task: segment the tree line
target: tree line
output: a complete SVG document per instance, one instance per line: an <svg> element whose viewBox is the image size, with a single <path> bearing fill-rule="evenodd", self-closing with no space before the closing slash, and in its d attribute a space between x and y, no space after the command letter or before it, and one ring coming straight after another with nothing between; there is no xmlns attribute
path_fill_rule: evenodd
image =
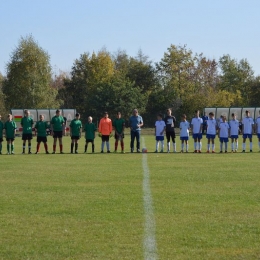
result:
<svg viewBox="0 0 260 260"><path fill-rule="evenodd" d="M183 112L190 118L193 114L195 109L202 109L206 107L259 106L260 92L260 76L255 76L253 70L247 59L236 60L227 54L217 60L208 58L202 53L194 53L185 45L170 45L159 62L153 62L140 50L135 57L129 56L126 51L120 50L113 54L105 49L91 53L85 52L75 59L70 72L60 72L54 76L50 63L50 57L47 51L43 50L31 35L20 38L17 48L12 53L6 67L7 71L6 76L0 75L0 113L5 113L12 108L74 108L81 113L83 119L90 115L98 120L102 116L104 111L108 111L112 117L118 111L122 112L123 117L128 118L133 108L138 108L140 113L143 117L146 126L154 124L157 113L165 113L166 108L172 108L174 114L178 119Z"/></svg>

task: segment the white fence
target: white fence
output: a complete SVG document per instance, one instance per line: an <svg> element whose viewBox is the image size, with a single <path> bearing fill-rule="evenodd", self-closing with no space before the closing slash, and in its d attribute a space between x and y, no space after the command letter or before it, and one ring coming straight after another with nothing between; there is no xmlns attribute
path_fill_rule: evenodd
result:
<svg viewBox="0 0 260 260"><path fill-rule="evenodd" d="M229 120L231 119L231 115L232 113L236 114L237 118L237 120L241 121L246 115L245 116L245 111L250 111L250 116L255 120L259 115L260 107L239 107L221 108L211 107L213 108L206 107L208 108L204 108L204 113L208 114L207 115L211 112L214 112L215 114L215 118L218 118L222 115L226 116L228 121Z"/></svg>
<svg viewBox="0 0 260 260"><path fill-rule="evenodd" d="M39 117L40 115L44 115L44 120L48 122L50 122L52 117L55 116L56 112L56 109L28 109L30 112L30 116L36 124L37 121L39 121ZM20 125L21 119L24 115L24 110L27 108L22 108L24 109L11 109L11 113L13 116L13 120L16 122L18 131L21 127L21 123ZM76 110L74 109L60 109L63 116L67 118L67 121L68 123L75 118Z"/></svg>

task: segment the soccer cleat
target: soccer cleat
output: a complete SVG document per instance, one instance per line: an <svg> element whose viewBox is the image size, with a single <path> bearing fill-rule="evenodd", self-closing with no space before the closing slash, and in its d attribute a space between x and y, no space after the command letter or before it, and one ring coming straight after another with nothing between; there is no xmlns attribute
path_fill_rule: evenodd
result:
<svg viewBox="0 0 260 260"><path fill-rule="evenodd" d="M189 153L187 149L186 152L187 153Z"/></svg>
<svg viewBox="0 0 260 260"><path fill-rule="evenodd" d="M77 150L76 152L75 150L75 154L78 154Z"/></svg>
<svg viewBox="0 0 260 260"><path fill-rule="evenodd" d="M207 153L210 153L209 149L208 151L207 149Z"/></svg>
<svg viewBox="0 0 260 260"><path fill-rule="evenodd" d="M55 154L55 151L53 151L52 154Z"/></svg>
<svg viewBox="0 0 260 260"><path fill-rule="evenodd" d="M221 150L220 153L223 153Z"/></svg>
<svg viewBox="0 0 260 260"><path fill-rule="evenodd" d="M32 154L31 150L29 153L28 151L28 154Z"/></svg>
<svg viewBox="0 0 260 260"><path fill-rule="evenodd" d="M235 151L231 150L231 154L232 153Z"/></svg>
<svg viewBox="0 0 260 260"><path fill-rule="evenodd" d="M47 152L46 150L46 154L49 154L48 150Z"/></svg>
<svg viewBox="0 0 260 260"><path fill-rule="evenodd" d="M137 149L137 153L140 153L140 149Z"/></svg>
<svg viewBox="0 0 260 260"><path fill-rule="evenodd" d="M131 153L133 153L133 149L131 149Z"/></svg>
<svg viewBox="0 0 260 260"><path fill-rule="evenodd" d="M157 149L154 153L158 153Z"/></svg>
<svg viewBox="0 0 260 260"><path fill-rule="evenodd" d="M227 153L227 151L224 152Z"/></svg>
<svg viewBox="0 0 260 260"><path fill-rule="evenodd" d="M250 152L253 152L251 149Z"/></svg>
<svg viewBox="0 0 260 260"><path fill-rule="evenodd" d="M122 150L121 153L124 154L125 154L124 150Z"/></svg>
<svg viewBox="0 0 260 260"><path fill-rule="evenodd" d="M110 150L108 150L107 153L110 153Z"/></svg>
<svg viewBox="0 0 260 260"><path fill-rule="evenodd" d="M170 153L170 150L167 150L167 153Z"/></svg>
<svg viewBox="0 0 260 260"><path fill-rule="evenodd" d="M22 152L22 154L25 154L25 152Z"/></svg>
<svg viewBox="0 0 260 260"><path fill-rule="evenodd" d="M237 151L238 150L235 150L235 154Z"/></svg>
<svg viewBox="0 0 260 260"><path fill-rule="evenodd" d="M242 150L242 153L245 153L245 150Z"/></svg>
<svg viewBox="0 0 260 260"><path fill-rule="evenodd" d="M197 150L194 150L194 153L197 153Z"/></svg>
<svg viewBox="0 0 260 260"><path fill-rule="evenodd" d="M0 152L0 155L2 155L2 152Z"/></svg>
<svg viewBox="0 0 260 260"><path fill-rule="evenodd" d="M38 154L38 152L35 152L35 154Z"/></svg>
<svg viewBox="0 0 260 260"><path fill-rule="evenodd" d="M163 153L163 150L161 150L160 153Z"/></svg>
<svg viewBox="0 0 260 260"><path fill-rule="evenodd" d="M7 154L8 155L10 155L9 151Z"/></svg>
<svg viewBox="0 0 260 260"><path fill-rule="evenodd" d="M117 150L116 150L112 153L117 153Z"/></svg>
<svg viewBox="0 0 260 260"><path fill-rule="evenodd" d="M15 154L12 150L11 154L14 155Z"/></svg>
<svg viewBox="0 0 260 260"><path fill-rule="evenodd" d="M73 154L73 151L69 152L72 154Z"/></svg>
<svg viewBox="0 0 260 260"><path fill-rule="evenodd" d="M65 153L61 151L60 154L64 154Z"/></svg>
<svg viewBox="0 0 260 260"><path fill-rule="evenodd" d="M201 153L201 150L198 150L198 153Z"/></svg>
<svg viewBox="0 0 260 260"><path fill-rule="evenodd" d="M183 153L183 150L181 150L180 153Z"/></svg>
<svg viewBox="0 0 260 260"><path fill-rule="evenodd" d="M102 149L101 153L104 153Z"/></svg>
<svg viewBox="0 0 260 260"><path fill-rule="evenodd" d="M215 153L214 149L212 152L213 153Z"/></svg>

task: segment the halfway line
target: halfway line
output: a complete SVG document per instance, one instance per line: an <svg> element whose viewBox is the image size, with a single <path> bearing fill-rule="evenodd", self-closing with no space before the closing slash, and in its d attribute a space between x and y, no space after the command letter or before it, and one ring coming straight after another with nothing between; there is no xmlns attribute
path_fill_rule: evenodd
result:
<svg viewBox="0 0 260 260"><path fill-rule="evenodd" d="M150 175L148 166L147 161L147 154L144 153L142 157L143 173L143 189L144 211L145 215L144 236L143 246L144 250L144 259L147 260L156 260L157 258L157 248L155 235L156 225L153 210L153 205L151 192L150 185ZM144 137L142 137L142 144L145 148L145 144Z"/></svg>

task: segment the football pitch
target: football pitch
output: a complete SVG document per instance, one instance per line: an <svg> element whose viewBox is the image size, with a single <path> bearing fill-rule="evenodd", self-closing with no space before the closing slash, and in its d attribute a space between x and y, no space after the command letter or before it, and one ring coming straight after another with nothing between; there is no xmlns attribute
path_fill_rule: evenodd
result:
<svg viewBox="0 0 260 260"><path fill-rule="evenodd" d="M239 137L239 153L218 154L220 142L216 141L216 154L206 154L206 138L203 137L203 154L193 154L193 143L190 139L190 153L153 153L155 146L154 135L142 135L142 147L147 147L148 154L129 153L130 137L126 134L125 143L126 154L116 153L100 154L100 138L95 139L95 153L83 154L84 140L79 141L79 154L70 154L70 137L64 137L64 154L46 155L42 143L39 155L21 155L22 147L21 137L15 140L15 155L0 155L0 259L46 259L50 260L65 259L219 259L260 259L260 157L257 140L254 135L253 153L249 153L249 143L247 143L247 153L241 153L243 138ZM52 138L48 137L49 151L52 152ZM177 136L177 150L180 151L180 142ZM3 152L6 153L6 142L3 142ZM32 152L35 152L35 139L34 137ZM110 143L112 152L114 140L112 138Z"/></svg>

